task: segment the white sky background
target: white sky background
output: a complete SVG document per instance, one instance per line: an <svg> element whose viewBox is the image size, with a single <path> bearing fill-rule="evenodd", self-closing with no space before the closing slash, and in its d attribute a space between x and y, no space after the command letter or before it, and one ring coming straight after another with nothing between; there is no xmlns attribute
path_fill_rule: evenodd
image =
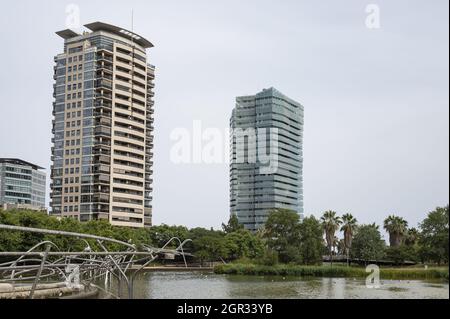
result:
<svg viewBox="0 0 450 319"><path fill-rule="evenodd" d="M0 76L0 157L18 157L45 167L49 180L53 71L53 56L63 51L63 40L54 33L66 28L66 4L79 4L82 24L100 21L131 29L131 9L134 8L134 31L150 40L156 46L150 50L150 63L157 66L155 94L154 222L218 228L229 218L229 164L174 164L170 162L170 132L177 127L191 129L193 120L201 120L203 127L218 127L225 133L236 96L253 94L271 86L305 105L304 160L304 183L305 213L319 216L324 210L333 209L340 214L350 212L362 223L381 222L387 215L393 213L403 216L414 226L431 210L449 202L449 184L448 1L355 1L313 1L90 1L17 1L2 5L0 12L0 30L2 70ZM365 8L368 3L377 3L381 10L381 29L367 29Z"/></svg>

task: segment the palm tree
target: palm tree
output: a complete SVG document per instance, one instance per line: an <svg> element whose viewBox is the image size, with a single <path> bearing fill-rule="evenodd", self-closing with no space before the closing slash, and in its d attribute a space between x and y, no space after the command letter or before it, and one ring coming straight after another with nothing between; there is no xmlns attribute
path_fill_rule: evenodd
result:
<svg viewBox="0 0 450 319"><path fill-rule="evenodd" d="M345 246L344 239L340 239L340 241L336 236L335 238L335 247L337 247L337 253L340 255L344 255L345 253Z"/></svg>
<svg viewBox="0 0 450 319"><path fill-rule="evenodd" d="M347 258L347 265L349 265L349 255L352 244L353 236L355 229L356 229L357 219L355 218L350 214L346 214L342 216L343 225L342 225L341 229L344 233L344 242L345 250Z"/></svg>
<svg viewBox="0 0 450 319"><path fill-rule="evenodd" d="M407 231L406 237L405 240L405 244L409 246L413 246L417 243L419 239L420 233L417 228L409 228Z"/></svg>
<svg viewBox="0 0 450 319"><path fill-rule="evenodd" d="M339 216L336 216L336 212L332 211L326 211L321 218L323 230L324 230L326 241L330 256L331 265L332 267L332 253L335 235L336 232L339 228L340 223L341 225L341 220Z"/></svg>
<svg viewBox="0 0 450 319"><path fill-rule="evenodd" d="M393 215L388 216L384 221L384 228L389 234L390 247L395 247L399 246L402 242L404 237L407 233L407 228L408 224L407 221L400 217Z"/></svg>

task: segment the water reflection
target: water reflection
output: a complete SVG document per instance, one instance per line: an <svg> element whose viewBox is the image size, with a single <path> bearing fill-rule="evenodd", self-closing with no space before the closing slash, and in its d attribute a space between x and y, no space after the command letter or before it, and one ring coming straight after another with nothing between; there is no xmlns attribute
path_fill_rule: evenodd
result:
<svg viewBox="0 0 450 319"><path fill-rule="evenodd" d="M231 299L250 298L272 298L287 299L292 298L297 299L320 298L340 299L355 298L379 298L388 299L411 298L436 298L449 299L449 287L448 282L433 282L402 280L382 280L380 289L370 289L365 287L365 280L350 278L317 278L242 276L217 275L212 273L190 272L146 272L136 277L134 293L135 298L148 299L187 299L196 298L200 299L219 298ZM115 292L117 291L117 286L113 285Z"/></svg>

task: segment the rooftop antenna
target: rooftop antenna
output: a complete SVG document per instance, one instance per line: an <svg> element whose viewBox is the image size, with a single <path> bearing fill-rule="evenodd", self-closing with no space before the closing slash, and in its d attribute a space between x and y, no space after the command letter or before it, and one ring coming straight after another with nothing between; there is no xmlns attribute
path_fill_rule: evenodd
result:
<svg viewBox="0 0 450 319"><path fill-rule="evenodd" d="M132 7L131 12L131 31L133 35L134 33L134 11ZM132 38L133 40L133 37Z"/></svg>

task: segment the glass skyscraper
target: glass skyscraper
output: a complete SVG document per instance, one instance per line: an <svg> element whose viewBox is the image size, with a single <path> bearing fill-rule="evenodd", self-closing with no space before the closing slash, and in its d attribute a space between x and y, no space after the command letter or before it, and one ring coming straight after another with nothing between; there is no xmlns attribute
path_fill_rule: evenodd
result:
<svg viewBox="0 0 450 319"><path fill-rule="evenodd" d="M237 97L230 121L231 135L230 144L230 214L236 214L239 221L247 229L254 231L263 226L271 209L283 208L292 210L303 216L303 182L302 178L303 162L303 137L304 109L301 104L289 98L272 87L254 95Z"/></svg>

